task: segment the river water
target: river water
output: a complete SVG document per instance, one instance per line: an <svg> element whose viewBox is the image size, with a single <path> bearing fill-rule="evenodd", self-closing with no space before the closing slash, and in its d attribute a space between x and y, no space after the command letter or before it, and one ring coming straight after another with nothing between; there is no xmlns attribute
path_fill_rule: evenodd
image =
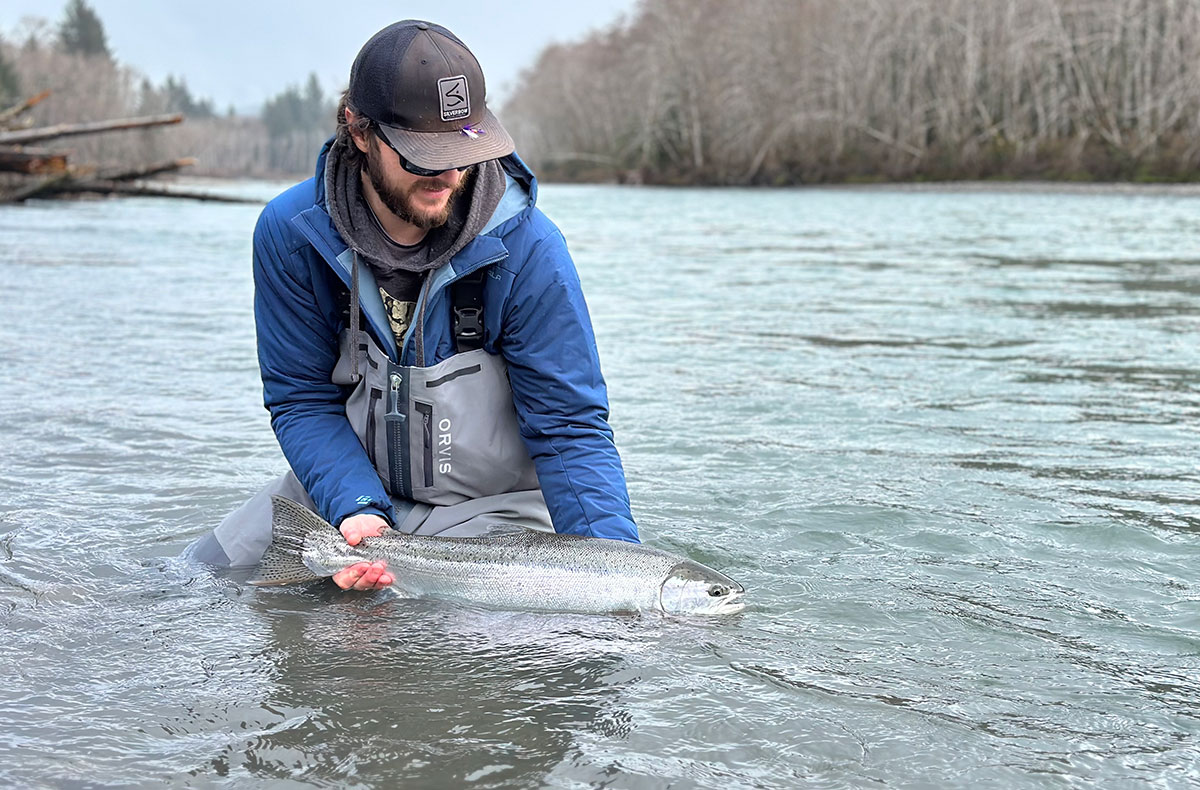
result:
<svg viewBox="0 0 1200 790"><path fill-rule="evenodd" d="M590 788L1194 786L1200 778L1200 197L1166 190L831 189L758 191L544 186L540 203L567 233L588 296L609 386L613 421L643 539L723 569L751 590L744 613L715 621L493 612L315 588L259 590L175 562L178 552L285 467L261 406L251 318L250 236L258 207L144 199L34 203L0 212L0 786L85 788L162 786ZM269 197L279 185L257 183L222 188Z"/></svg>

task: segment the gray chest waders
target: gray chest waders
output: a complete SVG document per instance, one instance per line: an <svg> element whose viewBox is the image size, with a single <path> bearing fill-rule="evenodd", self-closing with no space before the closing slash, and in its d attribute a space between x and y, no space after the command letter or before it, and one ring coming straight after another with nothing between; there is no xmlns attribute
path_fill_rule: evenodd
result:
<svg viewBox="0 0 1200 790"><path fill-rule="evenodd" d="M394 364L371 337L358 326L357 276L353 277L350 327L339 335L339 358L330 379L337 385L354 387L345 405L346 416L395 504L399 530L413 534L476 537L496 523L516 524L552 531L550 516L539 486L534 464L521 437L504 359L482 350L482 273L455 292L456 355L427 368ZM313 508L313 503L292 472L287 472L233 513L212 533L189 547L190 557L216 565L236 567L257 564L270 540L270 496L278 493ZM414 331L422 332L424 314L419 312Z"/></svg>
<svg viewBox="0 0 1200 790"><path fill-rule="evenodd" d="M481 349L460 353L430 367L401 366L391 362L368 336L360 335L359 352L363 364L362 377L345 405L347 417L391 495L435 506L455 505L469 499L539 489L533 463L520 436L504 360ZM349 367L345 352L334 373L334 383L347 384L338 374Z"/></svg>

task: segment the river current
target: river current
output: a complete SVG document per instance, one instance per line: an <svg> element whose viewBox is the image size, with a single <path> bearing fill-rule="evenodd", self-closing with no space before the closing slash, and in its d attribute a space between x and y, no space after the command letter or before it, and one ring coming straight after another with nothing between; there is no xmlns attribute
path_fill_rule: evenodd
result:
<svg viewBox="0 0 1200 790"><path fill-rule="evenodd" d="M297 787L656 788L1196 786L1200 774L1200 196L1168 189L901 189L704 190L545 185L539 203L565 232L585 286L607 378L614 426L643 540L722 568L750 590L745 612L716 620L508 613L315 587L260 590L176 562L180 550L285 468L261 404L251 311L250 236L259 207L145 199L34 203L0 210L0 787ZM214 187L267 198L283 185L249 183Z"/></svg>

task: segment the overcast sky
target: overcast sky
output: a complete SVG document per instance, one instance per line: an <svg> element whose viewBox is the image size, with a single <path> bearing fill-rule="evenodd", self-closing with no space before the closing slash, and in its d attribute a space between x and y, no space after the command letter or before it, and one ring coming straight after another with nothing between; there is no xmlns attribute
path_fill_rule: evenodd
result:
<svg viewBox="0 0 1200 790"><path fill-rule="evenodd" d="M292 84L302 85L314 71L329 92L344 88L354 56L363 43L380 28L405 17L425 19L447 26L471 48L484 69L490 101L501 102L522 69L530 65L546 44L578 39L590 30L607 25L635 8L636 0L591 0L585 4L560 0L459 0L453 3L422 0L348 0L344 3L300 0L88 0L105 26L110 49L118 60L159 83L169 74L183 76L195 97L212 99L219 112L232 105L240 111L256 112L263 101ZM63 18L67 0L1 0L0 5L0 35L12 37L27 16L47 18L56 25Z"/></svg>

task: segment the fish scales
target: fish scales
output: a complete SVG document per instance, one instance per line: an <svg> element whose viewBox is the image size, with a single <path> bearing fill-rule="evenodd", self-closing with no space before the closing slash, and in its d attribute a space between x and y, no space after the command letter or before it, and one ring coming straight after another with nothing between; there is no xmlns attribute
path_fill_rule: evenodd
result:
<svg viewBox="0 0 1200 790"><path fill-rule="evenodd" d="M638 544L537 531L504 525L479 538L447 538L409 535L391 530L350 547L336 530L300 504L274 497L273 541L262 561L255 584L286 584L328 576L359 562L385 561L394 580L392 587L402 596L452 599L496 608L583 612L623 612L655 610L693 614L725 613L742 609L743 587L725 575L680 556Z"/></svg>
<svg viewBox="0 0 1200 790"><path fill-rule="evenodd" d="M446 597L524 609L537 608L546 599L569 602L566 607L573 610L616 609L636 610L651 607L658 590L644 580L664 576L680 559L651 549L630 550L631 544L577 540L525 530L520 534L481 539L467 538L430 538L393 532L365 540L361 549L349 546L331 531L308 556L333 573L354 561L386 561L393 574L397 592L415 597Z"/></svg>

